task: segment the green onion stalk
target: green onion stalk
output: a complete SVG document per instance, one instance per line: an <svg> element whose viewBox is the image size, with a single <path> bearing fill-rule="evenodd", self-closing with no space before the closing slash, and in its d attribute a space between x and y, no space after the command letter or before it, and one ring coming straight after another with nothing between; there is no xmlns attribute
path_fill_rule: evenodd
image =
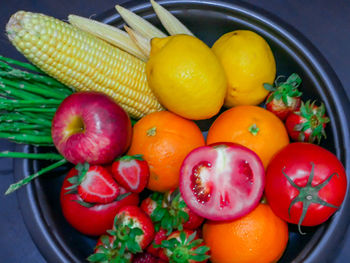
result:
<svg viewBox="0 0 350 263"><path fill-rule="evenodd" d="M58 107L65 98L73 93L72 89L47 75L34 65L22 62L9 58L0 55L0 138L9 140L16 143L33 145L34 146L54 146L51 134L51 123L54 115ZM0 152L0 157L7 158L21 158L56 161L52 164L29 176L18 182L11 185L5 194L11 193L40 175L48 172L66 163L64 157L56 153L32 153L10 152Z"/></svg>

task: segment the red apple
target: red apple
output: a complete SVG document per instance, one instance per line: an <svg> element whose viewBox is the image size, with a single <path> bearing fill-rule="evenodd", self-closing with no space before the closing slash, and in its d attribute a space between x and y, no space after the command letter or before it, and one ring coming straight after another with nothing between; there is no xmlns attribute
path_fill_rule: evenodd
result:
<svg viewBox="0 0 350 263"><path fill-rule="evenodd" d="M131 122L126 112L108 96L97 92L77 92L67 97L58 108L52 122L52 136L54 144L59 152L70 162L75 164L88 162L90 164L105 164L110 162L125 152L129 146L131 141L132 129Z"/></svg>

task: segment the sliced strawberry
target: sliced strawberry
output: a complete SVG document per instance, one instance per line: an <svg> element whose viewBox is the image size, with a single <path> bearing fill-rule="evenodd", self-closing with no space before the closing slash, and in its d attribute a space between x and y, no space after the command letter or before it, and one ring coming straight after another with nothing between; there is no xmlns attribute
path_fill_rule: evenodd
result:
<svg viewBox="0 0 350 263"><path fill-rule="evenodd" d="M142 159L141 155L137 155L131 156L126 155L116 160L112 165L112 172L114 177L116 181L129 191L139 193L146 187L149 179L150 173L148 163Z"/></svg>
<svg viewBox="0 0 350 263"><path fill-rule="evenodd" d="M90 166L83 177L77 189L79 195L85 202L92 203L99 203L103 204L110 203L118 197L119 193L119 189L118 185L113 178L106 169L101 166L96 165L94 166Z"/></svg>
<svg viewBox="0 0 350 263"><path fill-rule="evenodd" d="M314 143L315 141L319 144L322 138L326 138L325 128L329 120L325 113L326 112L325 107L322 102L320 106L316 106L314 102L306 101L308 102L302 104L299 110L295 111L287 117L285 124L289 135L292 139L296 141Z"/></svg>
<svg viewBox="0 0 350 263"><path fill-rule="evenodd" d="M120 192L120 188L106 168L98 165L90 166L88 163L76 165L75 169L79 172L77 175L70 178L68 180L72 185L66 188L66 190L71 190L67 193L78 193L78 194L84 202L92 204L105 204L109 203L113 201L119 196Z"/></svg>
<svg viewBox="0 0 350 263"><path fill-rule="evenodd" d="M289 114L300 107L301 101L300 96L303 94L297 89L301 82L301 78L294 72L286 81L280 81L280 77L277 78L274 86L268 84L264 84L265 89L269 90L271 92L267 98L266 103L266 109L272 112L282 120L285 120Z"/></svg>
<svg viewBox="0 0 350 263"><path fill-rule="evenodd" d="M139 253L144 249L151 243L154 238L155 234L153 223L150 217L137 206L125 206L119 210L115 218L113 229L107 232L115 238L115 242L119 243L121 247L125 247L126 250L134 254Z"/></svg>

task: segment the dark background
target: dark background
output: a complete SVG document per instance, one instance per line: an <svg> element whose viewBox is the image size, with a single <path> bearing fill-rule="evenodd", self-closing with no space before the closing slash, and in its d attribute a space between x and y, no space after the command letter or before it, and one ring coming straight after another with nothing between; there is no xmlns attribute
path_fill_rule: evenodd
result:
<svg viewBox="0 0 350 263"><path fill-rule="evenodd" d="M317 47L335 71L347 92L348 97L350 97L350 73L349 69L350 63L350 1L342 0L331 1L321 0L248 0L242 2L247 2L262 8L274 14L297 29ZM19 208L16 193L6 197L2 194L13 181L13 162L9 159L0 159L0 262L46 263L33 242L24 224L21 212ZM57 1L51 0L0 0L0 54L9 57L21 60L25 59L11 45L6 36L5 26L11 14L19 10L24 10L43 13L65 20L69 14L75 14L87 17L101 13L112 8L118 3L122 3L127 1L115 0L61 0ZM348 233L344 233L344 241L339 244L340 252L333 262L350 262L350 232ZM0 140L0 151L9 150L14 150L14 145L6 141Z"/></svg>

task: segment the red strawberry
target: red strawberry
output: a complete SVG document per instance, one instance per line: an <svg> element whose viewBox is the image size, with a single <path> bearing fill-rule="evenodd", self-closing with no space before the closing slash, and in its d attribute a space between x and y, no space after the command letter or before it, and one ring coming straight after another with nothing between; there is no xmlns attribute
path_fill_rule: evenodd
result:
<svg viewBox="0 0 350 263"><path fill-rule="evenodd" d="M116 181L129 191L139 193L147 186L150 174L148 163L139 155L130 156L126 155L116 160L112 165L112 169L113 175Z"/></svg>
<svg viewBox="0 0 350 263"><path fill-rule="evenodd" d="M318 145L323 137L327 138L326 137L325 128L330 119L326 117L325 111L325 107L322 102L320 106L316 106L314 102L307 101L305 104L303 102L299 110L295 111L288 116L285 123L288 133L291 138L296 141L313 143L317 140Z"/></svg>
<svg viewBox="0 0 350 263"><path fill-rule="evenodd" d="M210 257L208 254L209 247L205 246L204 241L198 237L197 232L190 230L185 230L181 231L176 231L169 235L167 239L163 241L160 246L163 248L162 253L160 253L160 258L167 260L171 262L192 263L199 262L203 263L207 262Z"/></svg>
<svg viewBox="0 0 350 263"><path fill-rule="evenodd" d="M156 257L159 257L160 253L160 252L162 249L163 248L157 247L154 246L160 245L162 241L167 239L168 235L167 236L167 231L161 228L155 235L153 242L148 246L147 251L149 253Z"/></svg>
<svg viewBox="0 0 350 263"><path fill-rule="evenodd" d="M266 103L266 109L272 112L282 120L285 120L290 113L296 110L300 107L301 101L300 96L303 94L297 89L301 82L301 78L294 72L285 82L280 82L278 77L275 82L275 86L265 83L264 87L271 92L267 98Z"/></svg>
<svg viewBox="0 0 350 263"><path fill-rule="evenodd" d="M161 203L161 201L157 203L157 201L151 198L151 196L145 198L141 203L140 207L144 212L150 216L151 216L154 211Z"/></svg>
<svg viewBox="0 0 350 263"><path fill-rule="evenodd" d="M73 191L77 190L78 195L86 202L91 203L106 204L112 202L120 195L119 186L115 181L110 173L103 167L98 165L90 166L86 163L87 164L79 164L75 167L79 174L68 179L72 186L66 189Z"/></svg>
<svg viewBox="0 0 350 263"><path fill-rule="evenodd" d="M151 254L147 253L140 253L136 255L135 255L132 262L135 263L165 263L168 261L165 261L156 257Z"/></svg>
<svg viewBox="0 0 350 263"><path fill-rule="evenodd" d="M102 235L98 240L98 241L94 250L94 251L95 252L86 259L90 262L99 263L114 262L112 261L123 263L128 263L133 262L132 260L134 255L129 252L126 251L122 252L118 249L117 245L118 244L113 242L114 240L115 239L111 236L107 235Z"/></svg>
<svg viewBox="0 0 350 263"><path fill-rule="evenodd" d="M150 217L137 206L126 206L121 208L118 212L116 216L114 225L112 230L107 232L112 235L121 246L125 245L125 249L133 253L140 253L144 249L151 243L154 238L155 234L153 223Z"/></svg>

